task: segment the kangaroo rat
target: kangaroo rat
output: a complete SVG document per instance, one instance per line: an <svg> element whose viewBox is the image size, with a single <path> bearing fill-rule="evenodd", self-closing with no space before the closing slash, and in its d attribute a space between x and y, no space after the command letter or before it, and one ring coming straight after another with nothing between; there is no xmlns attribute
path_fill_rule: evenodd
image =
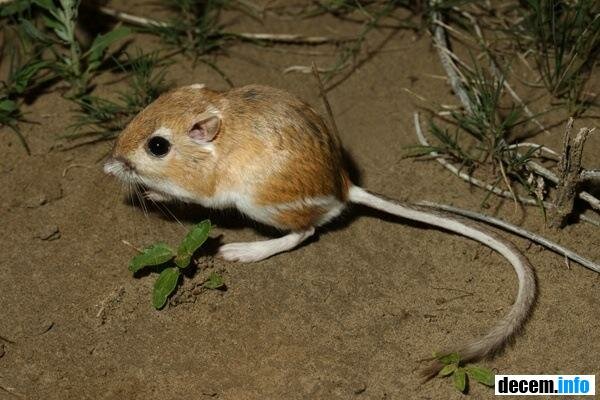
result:
<svg viewBox="0 0 600 400"><path fill-rule="evenodd" d="M517 298L509 313L484 336L448 353L457 351L465 363L491 354L500 348L523 324L534 301L536 286L533 271L528 261L514 245L483 226L457 216L432 209L391 200L367 191L351 182L342 162L342 148L339 138L329 130L324 120L313 108L289 93L270 87L254 85L218 92L197 84L180 88L163 95L138 114L118 137L112 155L103 168L106 172L124 181L144 185L149 198L156 201L175 199L212 208L234 207L256 221L289 232L280 238L253 242L224 244L219 250L219 255L226 260L248 262L263 260L275 254L291 250L315 233L315 228L323 225L339 215L351 203L359 203L401 217L440 227L478 241L500 253L512 264L519 281ZM428 371L433 376L442 366L435 361Z"/></svg>

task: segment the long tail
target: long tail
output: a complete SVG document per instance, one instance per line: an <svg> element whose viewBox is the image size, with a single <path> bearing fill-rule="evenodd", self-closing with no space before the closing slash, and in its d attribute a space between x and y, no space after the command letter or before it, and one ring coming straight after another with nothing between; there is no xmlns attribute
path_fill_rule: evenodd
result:
<svg viewBox="0 0 600 400"><path fill-rule="evenodd" d="M493 354L504 346L506 342L517 333L527 319L536 296L536 283L534 273L531 265L521 252L512 244L484 226L467 219L447 213L425 207L402 203L373 194L357 186L352 186L349 191L349 200L354 203L358 203L398 216L443 228L475 240L495 250L505 257L512 265L518 278L519 285L516 299L509 313L497 323L485 336L469 342L458 348L443 352L442 354L459 353L462 362L474 361ZM429 378L435 376L443 366L439 361L435 360L423 373Z"/></svg>

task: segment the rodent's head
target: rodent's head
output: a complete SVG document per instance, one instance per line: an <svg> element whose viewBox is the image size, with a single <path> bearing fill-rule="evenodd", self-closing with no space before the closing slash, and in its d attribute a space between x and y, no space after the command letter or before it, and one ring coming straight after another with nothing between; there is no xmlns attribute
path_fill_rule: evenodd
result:
<svg viewBox="0 0 600 400"><path fill-rule="evenodd" d="M172 197L184 200L191 200L203 194L203 187L209 184L216 160L215 145L221 126L221 114L219 108L220 94L205 88L199 84L180 88L162 95L137 115L121 133L117 139L111 156L104 165L104 171L127 183L143 185L159 197Z"/></svg>

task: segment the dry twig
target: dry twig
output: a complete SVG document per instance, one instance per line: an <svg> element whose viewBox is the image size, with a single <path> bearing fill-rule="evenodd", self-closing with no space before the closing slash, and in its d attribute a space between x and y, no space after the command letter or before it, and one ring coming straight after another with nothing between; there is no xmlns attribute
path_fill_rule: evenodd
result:
<svg viewBox="0 0 600 400"><path fill-rule="evenodd" d="M317 81L319 87L320 95L321 96L327 112L331 125L332 130L336 137L339 138L339 132L337 126L330 104L328 100L326 91L323 84L317 67L315 61L312 64L312 70L315 77Z"/></svg>
<svg viewBox="0 0 600 400"><path fill-rule="evenodd" d="M258 41L267 41L285 44L295 44L316 45L347 42L356 40L355 38L345 37L307 36L296 34L251 33L239 32L241 33L227 32L222 34L240 38L245 40ZM96 9L104 14L112 17L120 21L143 27L170 27L170 25L166 22L138 16L113 9L109 7L101 6Z"/></svg>
<svg viewBox="0 0 600 400"><path fill-rule="evenodd" d="M539 152L541 157L544 151L549 155L545 156L555 161L559 161L559 154L553 150L545 146L536 143L524 142L516 143L508 146L509 149L514 149L522 147L530 147L535 148L534 152Z"/></svg>
<svg viewBox="0 0 600 400"><path fill-rule="evenodd" d="M129 241L123 239L123 240L120 241L127 246L135 250L140 253L142 253L144 252L141 248L137 247L129 242Z"/></svg>

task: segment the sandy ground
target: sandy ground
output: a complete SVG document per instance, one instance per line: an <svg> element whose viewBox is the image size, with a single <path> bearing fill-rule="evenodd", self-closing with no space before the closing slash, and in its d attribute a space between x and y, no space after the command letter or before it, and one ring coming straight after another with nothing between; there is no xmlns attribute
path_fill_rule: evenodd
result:
<svg viewBox="0 0 600 400"><path fill-rule="evenodd" d="M441 348L482 334L511 307L517 283L510 265L495 253L469 240L417 224L388 219L358 208L301 249L257 263L244 265L205 258L199 261L203 270L186 279L178 304L159 312L151 308L150 295L155 275L134 279L125 267L135 252L121 243L124 239L140 247L160 240L175 244L193 222L210 217L217 226L212 235L229 241L261 239L261 233L235 214L216 214L196 208L173 207L182 225L154 210L146 217L140 208L129 204L119 185L101 172L101 160L111 148L110 142L61 152L52 148L69 123L71 105L54 92L41 97L25 110L36 123L21 125L34 153L28 157L8 129L0 134L0 201L2 257L0 275L0 399L462 399L446 379L420 384L418 360ZM485 194L454 177L435 163L401 159L402 147L415 143L412 114L420 104L404 88L441 103L456 103L444 81L430 76L444 74L428 37L406 32L395 33L374 55L329 94L346 148L354 160L363 186L399 199L438 201L477 210ZM512 238L535 266L539 285L537 304L524 332L499 357L481 363L502 373L598 373L600 365L599 275L579 266L526 241ZM281 73L289 64L332 63L333 48L263 48L240 43L215 60L236 85L259 82L287 89L322 109L314 79L309 75ZM490 212L550 238L596 261L600 260L599 229L585 224L572 225L559 232L546 228L539 210L516 211L511 203L492 198ZM294 23L267 18L264 25L247 19L233 19L233 29L260 32L349 33L358 26L323 17ZM167 77L178 85L203 82L214 88L225 89L227 84L208 67L177 58ZM222 272L228 288L225 292L191 290L212 269ZM600 135L590 138L584 165L599 168ZM537 141L559 149L562 127L536 137ZM389 31L373 31L367 39L372 50L388 38ZM493 390L473 384L469 396L474 399L493 397ZM323 51L323 57L295 53ZM554 114L545 118L555 122L564 116ZM595 122L579 120L576 127Z"/></svg>

